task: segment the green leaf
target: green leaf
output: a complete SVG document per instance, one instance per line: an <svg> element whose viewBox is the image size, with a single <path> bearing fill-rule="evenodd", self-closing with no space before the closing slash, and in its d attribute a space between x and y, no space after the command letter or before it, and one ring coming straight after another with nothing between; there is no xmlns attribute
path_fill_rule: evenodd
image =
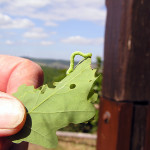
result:
<svg viewBox="0 0 150 150"><path fill-rule="evenodd" d="M88 100L88 95L94 82L96 79L95 74L95 70L91 70L91 59L87 57L87 59L77 66L73 72L68 75L61 81L57 83L55 88L49 88L45 85L38 89L36 89L32 86L28 86L22 85L14 95L16 97L23 102L27 110L27 119L25 124L23 128L20 132L13 136L9 137L13 142L18 143L25 141L43 146L47 148L52 148L57 146L57 139L56 132L57 130L66 126L70 123L74 123L76 124L87 121L92 118L95 114L95 110L92 104Z"/></svg>

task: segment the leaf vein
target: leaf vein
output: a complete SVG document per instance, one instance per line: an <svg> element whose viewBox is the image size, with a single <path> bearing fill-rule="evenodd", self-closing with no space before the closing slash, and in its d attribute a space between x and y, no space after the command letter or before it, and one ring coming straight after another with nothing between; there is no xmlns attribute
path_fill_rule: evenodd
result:
<svg viewBox="0 0 150 150"><path fill-rule="evenodd" d="M68 83L69 82L71 81L78 76L88 68L90 67L88 66L86 67L85 68L85 69L80 72L75 76L69 80L66 84L63 84L65 85L61 87L50 95L44 100L39 104L32 109L29 113L33 112L36 108L37 108L43 103L48 100L48 99L54 95L60 90L65 87Z"/></svg>

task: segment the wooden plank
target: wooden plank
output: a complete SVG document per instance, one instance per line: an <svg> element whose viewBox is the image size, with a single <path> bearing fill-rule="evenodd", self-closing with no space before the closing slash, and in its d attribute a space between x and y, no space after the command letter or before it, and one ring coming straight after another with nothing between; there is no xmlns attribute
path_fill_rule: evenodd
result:
<svg viewBox="0 0 150 150"><path fill-rule="evenodd" d="M149 93L150 85L150 18L150 10L149 8L150 4L150 0L108 0L106 1L108 13L107 18L105 38L104 74L103 85L103 97L110 99L113 99L117 101L150 101L150 91Z"/></svg>
<svg viewBox="0 0 150 150"><path fill-rule="evenodd" d="M130 146L130 137L132 117L132 111L133 105L132 103L126 104L128 103L121 103L113 101L108 100L106 99L102 99L101 101L99 117L99 122L98 126L99 126L98 130L97 149L98 150L128 150Z"/></svg>
<svg viewBox="0 0 150 150"><path fill-rule="evenodd" d="M105 37L104 69L103 88L102 94L103 99L100 105L100 112L99 121L97 146L97 150L150 150L150 110L149 101L150 103L150 18L150 0L106 0L107 10L107 17ZM107 117L111 120L103 119ZM127 124L127 119L129 120Z"/></svg>
<svg viewBox="0 0 150 150"><path fill-rule="evenodd" d="M131 150L149 150L150 148L150 105L148 104L144 104L142 105L138 104L134 104L133 117L133 121L132 119L133 124L132 128L131 143Z"/></svg>
<svg viewBox="0 0 150 150"><path fill-rule="evenodd" d="M144 150L149 150L150 148L150 104L147 108L147 112L146 121L146 127L145 130L146 128L145 135L145 141Z"/></svg>
<svg viewBox="0 0 150 150"><path fill-rule="evenodd" d="M133 121L132 133L131 140L131 150L139 150L144 149L145 140L146 128L147 111L148 106L146 105L134 105Z"/></svg>

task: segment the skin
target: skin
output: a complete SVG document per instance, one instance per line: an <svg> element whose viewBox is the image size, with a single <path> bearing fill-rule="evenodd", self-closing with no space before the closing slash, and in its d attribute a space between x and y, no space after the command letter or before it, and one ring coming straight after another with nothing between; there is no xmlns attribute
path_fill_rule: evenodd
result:
<svg viewBox="0 0 150 150"><path fill-rule="evenodd" d="M9 136L14 134L20 131L24 124L26 119L26 112L24 107L22 103L14 97L11 95L16 92L19 86L23 84L30 85L34 85L35 89L43 84L43 72L41 68L35 63L26 59L21 58L17 57L4 55L0 55L0 150L27 150L29 144L25 142L20 144L14 144L6 139L6 136Z"/></svg>

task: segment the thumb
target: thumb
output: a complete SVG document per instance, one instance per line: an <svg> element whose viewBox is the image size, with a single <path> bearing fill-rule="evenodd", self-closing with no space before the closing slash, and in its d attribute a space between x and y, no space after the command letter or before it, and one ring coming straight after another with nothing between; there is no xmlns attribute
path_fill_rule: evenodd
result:
<svg viewBox="0 0 150 150"><path fill-rule="evenodd" d="M18 100L14 97L5 93L1 92L0 93L0 135L1 137L5 136L9 136L15 134L20 131L24 124L26 119L26 111L24 105Z"/></svg>

